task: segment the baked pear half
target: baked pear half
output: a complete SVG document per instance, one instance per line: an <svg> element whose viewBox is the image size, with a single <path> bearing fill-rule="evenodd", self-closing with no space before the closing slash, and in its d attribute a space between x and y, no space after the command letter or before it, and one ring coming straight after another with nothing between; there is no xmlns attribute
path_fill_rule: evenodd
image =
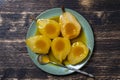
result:
<svg viewBox="0 0 120 80"><path fill-rule="evenodd" d="M63 60L66 59L66 58L70 51L71 47L70 40L68 38L58 37L54 39L53 40L51 46L52 52L54 56L54 57L62 63Z"/></svg>
<svg viewBox="0 0 120 80"><path fill-rule="evenodd" d="M54 39L54 38L59 36L60 32L60 27L59 23L53 20L47 19L38 19L37 22L38 31L43 35L44 35L50 38L50 39Z"/></svg>
<svg viewBox="0 0 120 80"><path fill-rule="evenodd" d="M39 35L31 37L27 39L26 38L26 43L27 45L33 52L41 54L47 54L49 51L51 44L51 40L47 37L43 35Z"/></svg>
<svg viewBox="0 0 120 80"><path fill-rule="evenodd" d="M80 24L75 17L76 16L74 16L69 12L65 12L67 11L63 12L60 16L59 21L61 28L61 32L63 36L68 38L71 39L76 38L80 33L81 29L81 25Z"/></svg>
<svg viewBox="0 0 120 80"><path fill-rule="evenodd" d="M67 57L68 62L73 65L75 65L83 61L87 56L89 52L89 50L87 46L82 42L78 41L80 42L76 42L72 44L71 50Z"/></svg>

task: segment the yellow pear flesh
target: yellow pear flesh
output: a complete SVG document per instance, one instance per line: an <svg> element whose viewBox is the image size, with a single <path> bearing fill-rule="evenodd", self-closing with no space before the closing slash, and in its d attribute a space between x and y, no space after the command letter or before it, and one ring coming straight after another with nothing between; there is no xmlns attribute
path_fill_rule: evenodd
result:
<svg viewBox="0 0 120 80"><path fill-rule="evenodd" d="M59 36L60 32L60 25L58 24L59 23L53 20L47 19L38 19L37 22L38 29L41 34L44 35L45 35L51 39L55 39L54 38Z"/></svg>
<svg viewBox="0 0 120 80"><path fill-rule="evenodd" d="M76 38L79 34L81 29L81 25L80 24L74 16L69 12L64 12L64 14L63 12L61 16L60 14L60 19L59 20L61 28L61 32L63 36L68 38L71 39Z"/></svg>
<svg viewBox="0 0 120 80"><path fill-rule="evenodd" d="M26 43L27 45L33 52L41 54L47 54L49 51L51 44L51 40L47 37L42 35L39 35L31 37L27 39L26 38Z"/></svg>
<svg viewBox="0 0 120 80"><path fill-rule="evenodd" d="M48 56L50 60L50 61L54 62L58 64L61 64L61 62L55 58L55 57L52 52L51 50L48 55Z"/></svg>
<svg viewBox="0 0 120 80"><path fill-rule="evenodd" d="M81 42L75 42L74 44L73 42L71 49L70 53L69 53L67 58L69 63L73 65L80 63L82 61L87 57L89 50L85 44Z"/></svg>
<svg viewBox="0 0 120 80"><path fill-rule="evenodd" d="M55 58L61 62L65 59L67 58L65 57L69 54L71 47L70 40L68 38L58 37L54 39L53 40L51 46L52 52Z"/></svg>

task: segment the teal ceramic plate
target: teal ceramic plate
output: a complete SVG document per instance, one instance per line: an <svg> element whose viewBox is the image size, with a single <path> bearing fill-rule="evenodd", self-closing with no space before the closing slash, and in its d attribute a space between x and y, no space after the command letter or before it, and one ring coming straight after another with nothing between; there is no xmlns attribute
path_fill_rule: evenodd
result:
<svg viewBox="0 0 120 80"><path fill-rule="evenodd" d="M75 11L70 9L64 9L67 11L72 13L77 19L81 24L82 26L83 32L84 30L87 40L87 45L90 50L89 54L87 58L88 59L86 59L81 63L75 66L70 66L75 68L77 69L81 69L87 62L90 58L90 57L92 54L93 49L94 45L94 38L92 30L89 24L85 18L81 15ZM28 53L34 63L42 70L48 73L56 75L65 75L73 73L75 71L72 71L62 67L56 66L50 64L44 65L40 65L38 61L37 60L38 55L34 53L27 47ZM37 19L39 18L43 19L46 18L50 18L55 16L59 16L63 13L62 12L61 8L52 8L54 9L50 9L45 11L38 16ZM31 24L27 33L27 37L25 38L28 38L35 35L36 29L36 25L34 21L31 23Z"/></svg>

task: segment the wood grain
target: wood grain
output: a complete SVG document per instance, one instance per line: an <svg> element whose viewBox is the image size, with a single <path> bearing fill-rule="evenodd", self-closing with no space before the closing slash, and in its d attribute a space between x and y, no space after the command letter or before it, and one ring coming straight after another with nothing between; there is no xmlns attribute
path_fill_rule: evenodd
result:
<svg viewBox="0 0 120 80"><path fill-rule="evenodd" d="M95 38L95 42L94 51L92 56L88 63L81 69L95 75L95 80L116 80L120 80L120 5L120 0L28 0L1 0L0 3L0 79L3 80L11 80L15 79L22 80L28 79L32 80L67 80L94 80L94 79L85 76L81 74L75 73L69 75L63 76L57 76L46 73L41 70L35 66L35 65L30 58L27 53L25 42L24 42L26 37L27 31L32 21L29 19L30 15L34 15L36 16L42 12L48 9L56 7L61 7L61 5L63 5L67 8L73 9L85 17L91 25L92 28L94 33Z"/></svg>

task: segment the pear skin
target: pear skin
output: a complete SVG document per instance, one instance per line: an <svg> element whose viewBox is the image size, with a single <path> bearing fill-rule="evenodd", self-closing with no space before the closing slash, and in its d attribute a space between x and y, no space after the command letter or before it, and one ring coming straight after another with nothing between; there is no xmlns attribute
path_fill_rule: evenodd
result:
<svg viewBox="0 0 120 80"><path fill-rule="evenodd" d="M63 36L69 38L69 39L73 39L77 37L80 33L81 29L81 25L80 24L74 16L69 12L63 12L60 16L59 21L61 28L61 32Z"/></svg>
<svg viewBox="0 0 120 80"><path fill-rule="evenodd" d="M54 39L53 40L51 46L52 52L54 56L54 57L62 63L63 60L66 59L66 58L70 51L71 47L70 40L68 38L58 37Z"/></svg>
<svg viewBox="0 0 120 80"><path fill-rule="evenodd" d="M38 36L33 36L27 39L26 38L26 43L27 45L33 52L41 54L47 54L49 51L51 45L51 41L48 37L41 35L36 35Z"/></svg>
<svg viewBox="0 0 120 80"><path fill-rule="evenodd" d="M71 50L69 54L68 55L67 59L70 64L74 65L79 63L83 61L87 56L89 52L89 50L87 46L82 42L78 41L80 42L76 42L72 44Z"/></svg>
<svg viewBox="0 0 120 80"><path fill-rule="evenodd" d="M59 23L53 20L47 19L38 19L37 21L37 25L38 29L41 34L46 36L50 38L50 39L54 39L54 38L59 36L60 32L60 27Z"/></svg>

